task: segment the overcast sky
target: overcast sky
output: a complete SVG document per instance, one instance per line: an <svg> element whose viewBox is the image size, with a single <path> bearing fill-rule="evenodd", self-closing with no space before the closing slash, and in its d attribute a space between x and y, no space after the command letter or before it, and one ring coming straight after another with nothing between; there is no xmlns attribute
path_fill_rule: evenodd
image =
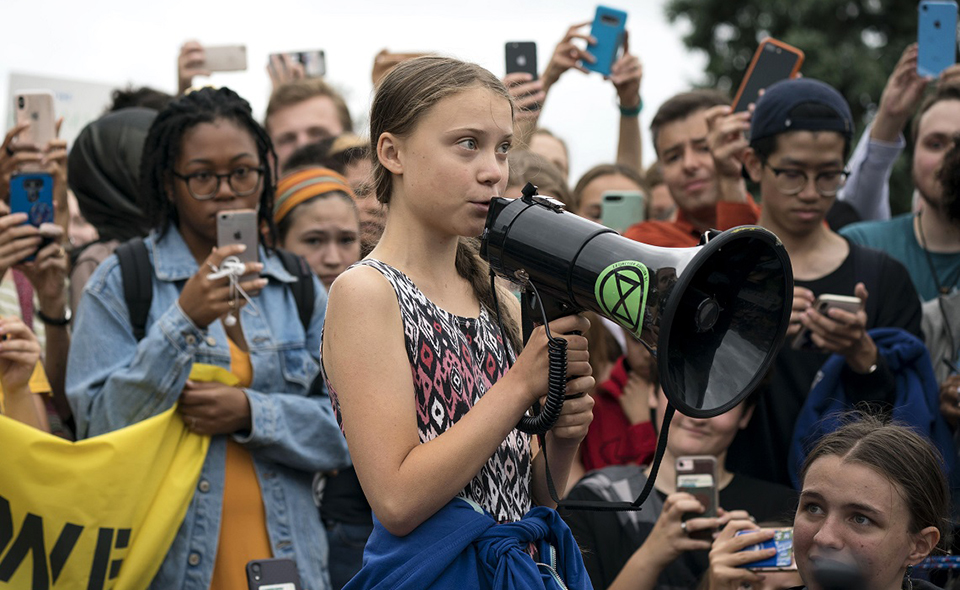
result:
<svg viewBox="0 0 960 590"><path fill-rule="evenodd" d="M503 44L508 41L537 41L541 72L557 42L572 23L592 20L596 3L549 0L446 2L379 0L370 1L272 0L261 4L169 0L161 3L111 0L49 1L41 3L20 1L4 2L5 29L0 37L0 97L8 97L8 77L13 72L121 85L148 85L172 92L175 86L176 59L181 42L194 38L208 45L245 43L250 66L247 72L215 74L211 83L230 86L250 101L258 117L262 117L269 91L269 80L264 69L269 52L322 49L326 52L327 78L345 93L355 121L365 125L371 90L370 71L374 55L382 48L398 51L435 51L479 63L501 77L504 73ZM572 150L571 183L591 165L614 160L618 115L614 88L597 74L585 75L572 70L553 88L540 122L565 139ZM654 161L646 130L658 105L672 94L686 89L700 76L706 60L685 50L680 39L684 27L669 25L663 15L662 0L614 1L607 4L627 11L631 50L644 61L644 74L641 91L645 106L642 116L645 164Z"/></svg>

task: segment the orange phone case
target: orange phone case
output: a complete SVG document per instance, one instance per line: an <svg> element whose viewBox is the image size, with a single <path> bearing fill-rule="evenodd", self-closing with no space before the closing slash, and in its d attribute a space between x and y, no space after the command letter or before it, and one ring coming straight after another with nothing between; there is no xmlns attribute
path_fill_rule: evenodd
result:
<svg viewBox="0 0 960 590"><path fill-rule="evenodd" d="M788 78L795 78L799 72L805 57L803 51L797 48L771 37L769 37L761 42L752 58L736 95L731 104L735 110L753 74L755 68L765 50L765 45L773 45L783 50L797 55L797 60L795 65Z"/></svg>

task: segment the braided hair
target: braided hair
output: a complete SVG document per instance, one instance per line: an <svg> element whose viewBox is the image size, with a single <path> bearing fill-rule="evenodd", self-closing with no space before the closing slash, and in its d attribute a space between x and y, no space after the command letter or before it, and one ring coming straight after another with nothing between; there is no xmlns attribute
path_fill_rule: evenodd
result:
<svg viewBox="0 0 960 590"><path fill-rule="evenodd" d="M200 123L212 123L218 119L230 121L249 132L256 144L259 159L265 170L258 214L260 226L267 229L267 243L275 243L276 230L272 217L276 180L273 163L276 159L271 140L259 123L253 118L250 104L230 88L216 88L206 87L177 98L158 114L150 128L145 141L140 166L140 196L142 209L149 225L164 235L171 225L179 226L178 213L168 192L173 180L172 172L180 155L184 133Z"/></svg>

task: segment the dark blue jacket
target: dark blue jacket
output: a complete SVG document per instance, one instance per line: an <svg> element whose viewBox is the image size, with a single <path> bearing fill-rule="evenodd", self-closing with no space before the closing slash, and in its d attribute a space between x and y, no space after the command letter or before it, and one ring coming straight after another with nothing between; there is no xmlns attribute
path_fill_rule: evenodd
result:
<svg viewBox="0 0 960 590"><path fill-rule="evenodd" d="M952 475L956 455L951 430L939 411L939 389L926 347L918 338L899 328L876 328L868 332L878 348L878 354L882 356L896 378L896 396L893 406L892 419L913 427L917 432L926 436L934 443L944 458L945 474ZM840 378L845 361L845 357L834 354L824 364L797 420L791 444L789 462L791 481L799 489L799 473L807 454L823 434L831 432L840 426L838 413L852 409Z"/></svg>
<svg viewBox="0 0 960 590"><path fill-rule="evenodd" d="M456 498L405 537L394 536L374 517L374 529L366 545L362 570L347 584L344 590L377 589L439 590L508 589L551 589L564 587L553 581L558 574L569 590L592 590L579 549L569 529L554 510L542 507L533 508L520 521L498 525L490 515L477 506L462 499ZM542 564L535 563L526 550L531 543L536 543Z"/></svg>

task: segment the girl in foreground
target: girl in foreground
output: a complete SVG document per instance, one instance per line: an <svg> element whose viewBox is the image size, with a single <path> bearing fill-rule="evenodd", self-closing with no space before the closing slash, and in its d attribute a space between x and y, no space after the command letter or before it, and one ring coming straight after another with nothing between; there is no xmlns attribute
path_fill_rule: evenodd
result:
<svg viewBox="0 0 960 590"><path fill-rule="evenodd" d="M441 562L449 551L451 567L468 566L455 574L465 581L479 575L478 558L459 560L454 553L472 525L485 531L491 524L517 521L535 504L552 506L545 479L543 452L531 460L529 437L514 429L522 414L546 393L548 364L545 332L539 327L516 359L518 304L507 292L498 297L511 342L501 341L488 275L469 238L481 235L491 198L502 195L507 182L507 156L513 136L513 109L507 89L490 72L471 64L433 56L403 62L382 79L372 106L370 130L377 198L389 206L384 234L370 256L341 275L330 290L322 352L323 366L354 464L377 521L368 545L364 569L348 588L374 584L383 575L399 576L400 567L410 568L415 587L436 586L454 578ZM545 438L555 488L563 490L571 462L591 420L592 398L584 396L566 400L558 422ZM568 334L568 395L583 393L593 388L585 337ZM587 320L571 315L549 324L554 336L588 329ZM564 524L554 520L572 542L562 558L583 564ZM536 568L525 553L507 569ZM479 514L481 507L488 515L481 521L456 519ZM442 536L455 529L461 531L456 539ZM440 578L425 573L435 567Z"/></svg>
<svg viewBox="0 0 960 590"><path fill-rule="evenodd" d="M794 551L799 574L808 590L823 589L816 570L825 562L840 562L861 576L864 590L930 589L935 587L924 581L911 578L912 568L936 549L948 529L949 491L940 456L928 440L906 427L883 423L877 418L864 415L822 438L807 458L801 472L802 489L794 524ZM735 537L736 530L756 528L749 521L732 521L716 540L710 556L710 590L768 587L763 575L740 567L753 561L770 557L775 551L740 551L759 542L772 538L772 530L763 530Z"/></svg>

